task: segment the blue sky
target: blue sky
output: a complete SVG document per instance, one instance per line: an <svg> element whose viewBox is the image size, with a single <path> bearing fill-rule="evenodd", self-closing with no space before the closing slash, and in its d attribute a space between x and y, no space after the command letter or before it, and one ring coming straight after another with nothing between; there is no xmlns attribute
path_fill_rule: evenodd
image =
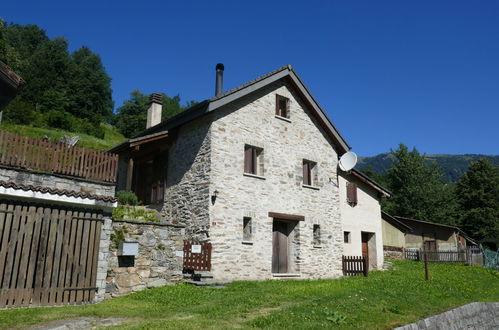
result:
<svg viewBox="0 0 499 330"><path fill-rule="evenodd" d="M397 147L400 142L417 147L421 152L459 154L470 153L499 154L499 1L312 1L175 1L26 1L18 0L2 2L0 15L4 20L21 24L36 24L45 29L50 37L63 36L69 40L71 51L86 45L101 56L112 81L113 96L118 107L134 88L146 93L163 92L169 95L180 94L183 101L208 99L214 92L214 65L219 62L225 63L224 89L229 89L286 64L291 64L356 152L364 156L377 154Z"/></svg>

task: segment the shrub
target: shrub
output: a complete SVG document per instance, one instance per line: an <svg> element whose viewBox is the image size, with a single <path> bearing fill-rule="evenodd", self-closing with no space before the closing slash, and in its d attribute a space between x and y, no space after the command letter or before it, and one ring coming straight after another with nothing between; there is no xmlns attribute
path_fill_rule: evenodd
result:
<svg viewBox="0 0 499 330"><path fill-rule="evenodd" d="M119 204L124 205L139 205L140 203L137 196L133 193L135 192L122 190L117 192L117 195Z"/></svg>

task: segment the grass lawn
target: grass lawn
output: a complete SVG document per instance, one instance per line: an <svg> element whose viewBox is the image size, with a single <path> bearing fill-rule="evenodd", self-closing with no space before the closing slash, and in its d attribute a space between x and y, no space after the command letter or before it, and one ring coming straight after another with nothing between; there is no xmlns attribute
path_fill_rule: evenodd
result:
<svg viewBox="0 0 499 330"><path fill-rule="evenodd" d="M405 324L474 301L499 301L499 272L476 267L453 264L430 264L430 281L424 282L423 263L408 261L395 261L394 270L371 272L368 277L351 277L335 280L306 280L243 282L230 283L225 289L200 288L184 284L147 290L94 305L51 308L31 308L0 311L0 327L4 328L50 322L54 320L82 317L123 317L129 320L118 327L134 329L147 328L196 329L245 328L346 328L383 329Z"/></svg>
<svg viewBox="0 0 499 330"><path fill-rule="evenodd" d="M79 133L69 132L57 129L49 128L40 128L28 126L7 124L4 123L0 125L0 130L3 130L27 136L38 138L42 138L43 136L47 136L54 141L59 141L60 138L66 135L69 136L80 136L80 140L78 141L77 146L100 150L107 150L126 140L126 138L111 125L101 124L104 130L104 138L100 139L94 136Z"/></svg>

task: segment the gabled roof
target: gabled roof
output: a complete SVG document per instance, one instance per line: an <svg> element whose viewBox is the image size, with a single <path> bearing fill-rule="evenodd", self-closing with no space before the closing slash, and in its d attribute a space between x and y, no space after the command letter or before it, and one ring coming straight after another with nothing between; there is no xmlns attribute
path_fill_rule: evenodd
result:
<svg viewBox="0 0 499 330"><path fill-rule="evenodd" d="M457 232L466 239L474 244L478 245L478 243L467 235L463 230L458 227L454 226L437 223L430 222L417 219L407 218L405 217L395 216L395 218L401 221L405 221L424 224L437 226L452 229Z"/></svg>
<svg viewBox="0 0 499 330"><path fill-rule="evenodd" d="M223 106L239 99L266 86L279 80L284 79L292 84L292 85L309 107L310 110L328 135L333 141L340 156L351 148L326 114L290 65L286 65L278 69L266 74L226 92L201 102L191 107L167 120L140 133L136 138L149 135L160 132L168 133L168 131L187 123L197 118L221 108ZM117 152L127 147L128 141L111 149L110 152Z"/></svg>
<svg viewBox="0 0 499 330"><path fill-rule="evenodd" d="M393 216L397 219L403 221L407 221L415 223L419 223L437 226L441 227L445 227L450 229L459 230L460 230L459 228L454 226L437 223L430 222L417 219L410 218L398 216Z"/></svg>
<svg viewBox="0 0 499 330"><path fill-rule="evenodd" d="M413 230L412 228L402 222L398 220L394 217L383 211L381 212L382 216L382 220L383 219L392 225L400 229L400 230L406 232L404 233L410 232Z"/></svg>

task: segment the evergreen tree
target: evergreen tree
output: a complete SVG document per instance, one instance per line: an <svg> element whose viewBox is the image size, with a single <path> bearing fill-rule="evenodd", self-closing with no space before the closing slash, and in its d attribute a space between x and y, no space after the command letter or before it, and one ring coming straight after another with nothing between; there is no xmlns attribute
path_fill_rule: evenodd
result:
<svg viewBox="0 0 499 330"><path fill-rule="evenodd" d="M110 85L111 79L106 73L103 65L99 56L95 54L87 47L83 47L72 54L73 61L70 72L70 86L71 98L69 111L75 116L81 118L88 118L93 122L98 124L103 121L108 121L111 119L113 107L112 92Z"/></svg>
<svg viewBox="0 0 499 330"><path fill-rule="evenodd" d="M80 132L102 137L104 133L99 123L110 121L113 114L112 91L110 85L111 80L105 71L99 56L93 53L87 47L83 47L70 55L68 51L68 42L62 38L49 39L44 31L35 25L28 25L24 26L15 24L5 25L0 19L0 59L6 63L24 79L27 83L17 96L5 109L4 118L6 122L43 127L59 128L75 132Z"/></svg>
<svg viewBox="0 0 499 330"><path fill-rule="evenodd" d="M452 225L456 223L456 204L454 198L452 186L447 185L442 182L442 176L440 170L433 164L429 164L425 162L424 157L415 148L410 152L405 145L400 144L398 149L391 152L395 158L393 165L387 170L386 177L387 188L392 192L392 197L383 201L383 209L390 214Z"/></svg>
<svg viewBox="0 0 499 330"><path fill-rule="evenodd" d="M485 158L471 164L469 168L461 177L457 184L456 190L456 194L461 213L461 223L462 229L473 237L479 240L486 239L499 240L499 167L493 165Z"/></svg>

